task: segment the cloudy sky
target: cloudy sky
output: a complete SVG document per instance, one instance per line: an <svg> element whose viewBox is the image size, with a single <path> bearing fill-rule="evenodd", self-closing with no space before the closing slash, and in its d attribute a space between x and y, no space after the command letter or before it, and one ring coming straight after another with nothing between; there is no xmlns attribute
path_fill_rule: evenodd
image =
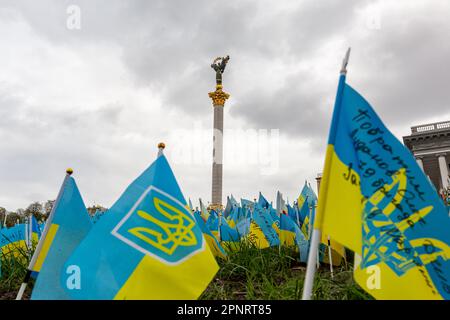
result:
<svg viewBox="0 0 450 320"><path fill-rule="evenodd" d="M158 141L167 142L166 154L186 197L210 201L213 109L207 93L214 89L214 72L209 66L215 57L229 54L231 58L224 75L224 88L231 96L225 107L225 131L224 193L251 199L261 190L272 201L278 189L292 201L299 193L306 178L315 187L315 176L322 170L325 147L341 61L347 47L353 47L347 81L370 101L386 124L398 138L408 134L412 125L450 119L450 72L450 2L446 0L363 1L359 0L227 1L107 0L36 1L0 0L0 205L10 210L26 206L31 202L55 198L67 167L73 167L78 185L87 205L100 204L109 207L132 180L155 159Z"/></svg>

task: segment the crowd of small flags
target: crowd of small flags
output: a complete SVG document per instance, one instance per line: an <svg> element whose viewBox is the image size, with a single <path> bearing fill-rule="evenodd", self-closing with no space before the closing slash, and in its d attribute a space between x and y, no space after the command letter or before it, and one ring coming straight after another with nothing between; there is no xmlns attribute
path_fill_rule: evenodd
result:
<svg viewBox="0 0 450 320"><path fill-rule="evenodd" d="M189 206L201 228L206 240L215 256L223 258L230 252L239 250L241 242L246 242L260 249L285 246L295 248L298 253L298 258L300 262L306 263L308 254L311 227L313 223L317 201L317 195L306 181L298 199L291 205L284 200L281 192L277 192L275 205L270 202L260 193L258 199L251 200L243 199L237 201L233 195L228 196L225 208L205 208L201 199L199 199L199 207L193 208L191 200L189 200ZM345 260L345 249L337 243L333 248L327 240L321 246L317 261L329 264L331 255L333 265L339 265Z"/></svg>
<svg viewBox="0 0 450 320"><path fill-rule="evenodd" d="M345 82L349 51L342 68L334 110L320 190L318 198L309 184L305 183L298 198L290 205L278 191L274 205L260 193L258 199L237 201L232 194L227 199L225 207L213 206L206 208L201 199L195 209L191 200L187 202L163 152L164 144L160 144L157 159L133 181L106 212L97 212L90 218L72 173L72 169L68 169L54 205L44 225L40 225L31 217L28 223L1 230L1 251L23 248L31 255L26 275L16 298L21 299L31 277L36 278L30 299L198 299L219 270L218 259L225 259L245 241L260 249L287 246L297 250L299 261L307 264L303 293L304 300L312 298L314 277L318 264L339 265L346 259L344 247L354 253L354 278L361 287L377 299L450 299L450 223L448 209L409 151L389 132L368 102ZM32 253L33 242L37 242Z"/></svg>

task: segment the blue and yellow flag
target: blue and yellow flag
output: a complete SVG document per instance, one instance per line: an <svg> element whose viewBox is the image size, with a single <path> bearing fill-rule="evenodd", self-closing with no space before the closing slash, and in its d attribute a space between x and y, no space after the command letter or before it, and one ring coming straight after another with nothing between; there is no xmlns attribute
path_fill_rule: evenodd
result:
<svg viewBox="0 0 450 320"><path fill-rule="evenodd" d="M71 299L66 290L66 282L61 282L60 279L67 275L67 270L64 264L69 257L87 234L91 228L92 223L75 181L73 177L67 175L63 183L61 194L56 202L49 219L45 237L42 238L43 244L39 255L33 268L33 272L38 273L37 279L33 289L31 299L36 300L62 300Z"/></svg>
<svg viewBox="0 0 450 320"><path fill-rule="evenodd" d="M220 233L221 243L224 248L229 251L234 251L239 249L239 245L241 241L239 232L234 228L230 227L227 223L221 223L220 226Z"/></svg>
<svg viewBox="0 0 450 320"><path fill-rule="evenodd" d="M257 205L261 207L266 209L269 208L270 204L267 199L263 196L261 192L259 192L259 195Z"/></svg>
<svg viewBox="0 0 450 320"><path fill-rule="evenodd" d="M34 215L32 215L31 222L32 226L31 228L32 234L31 239L32 237L32 240L37 242L41 236L41 230L38 222Z"/></svg>
<svg viewBox="0 0 450 320"><path fill-rule="evenodd" d="M27 238L26 234L28 229L26 224L17 224L10 228L4 228L0 230L0 247L3 255L11 255L17 258L21 258L25 259L28 255L28 250L26 238Z"/></svg>
<svg viewBox="0 0 450 320"><path fill-rule="evenodd" d="M296 235L296 224L292 221L290 217L284 214L283 213L280 217L280 231L279 235L280 245L289 246L294 246L296 245L295 241Z"/></svg>
<svg viewBox="0 0 450 320"><path fill-rule="evenodd" d="M251 220L251 215L252 214L248 213L248 216L244 217L237 222L235 228L239 234L241 238L247 236L250 230Z"/></svg>
<svg viewBox="0 0 450 320"><path fill-rule="evenodd" d="M211 251L215 257L219 257L225 259L226 257L226 253L216 237L217 236L214 236L206 225L201 216L199 211L195 211L194 216L198 225L199 226L208 245Z"/></svg>
<svg viewBox="0 0 450 320"><path fill-rule="evenodd" d="M280 241L281 245L288 246L296 246L299 251L300 257L300 262L307 262L308 253L309 249L309 242L302 233L298 226L288 215L282 214L280 217Z"/></svg>
<svg viewBox="0 0 450 320"><path fill-rule="evenodd" d="M241 198L241 206L244 210L245 208L248 209L253 210L254 208L255 203L252 201L245 199Z"/></svg>
<svg viewBox="0 0 450 320"><path fill-rule="evenodd" d="M357 256L355 270L355 279L365 290L378 299L450 299L450 219L442 202L411 154L387 129L367 101L345 82L345 74L340 79L330 132L324 171L320 193L318 211L314 226L355 252Z"/></svg>
<svg viewBox="0 0 450 320"><path fill-rule="evenodd" d="M306 180L305 183L300 194L300 195L297 200L297 204L298 208L301 208L305 202L307 202L309 207L313 206L317 204L317 196Z"/></svg>
<svg viewBox="0 0 450 320"><path fill-rule="evenodd" d="M164 154L160 155L149 168L144 171L125 191L104 217L94 225L89 233L66 263L67 266L74 265L81 269L81 287L67 291L73 299L197 299L218 271L218 265L206 242L193 214L187 208L187 204ZM65 277L60 281L67 281Z"/></svg>
<svg viewBox="0 0 450 320"><path fill-rule="evenodd" d="M265 209L259 205L257 203L253 212L252 211L251 221L248 234L247 235L247 239L253 243L257 247L262 249L273 246L278 246L280 242L279 241L279 228L276 222L272 218L267 209Z"/></svg>
<svg viewBox="0 0 450 320"><path fill-rule="evenodd" d="M212 211L211 209L210 214L206 222L206 226L207 226L213 236L219 241L220 241L219 234L219 217L217 213L213 210Z"/></svg>

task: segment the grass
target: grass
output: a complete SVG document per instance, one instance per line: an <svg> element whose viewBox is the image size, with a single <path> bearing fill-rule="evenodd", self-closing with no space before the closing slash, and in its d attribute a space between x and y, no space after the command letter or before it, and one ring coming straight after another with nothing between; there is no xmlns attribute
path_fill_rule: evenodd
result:
<svg viewBox="0 0 450 320"><path fill-rule="evenodd" d="M278 247L259 249L250 243L242 242L233 248L226 248L231 251L227 260L219 260L220 269L213 280L199 299L208 300L296 300L301 299L306 266L298 261L298 253L292 248L281 247L281 251ZM334 268L334 278L331 277L328 265L322 265L317 272L313 291L314 299L333 300L357 300L372 299L354 281L352 275L352 266L348 265ZM14 249L15 254L3 252L1 256L2 270L0 281L0 300L11 300L15 298L26 272L29 260L29 253L21 247ZM30 299L32 284L30 284L25 292L23 299Z"/></svg>
<svg viewBox="0 0 450 320"><path fill-rule="evenodd" d="M230 300L234 299L243 300L294 300L301 299L306 266L298 262L298 255L293 248L275 248L259 249L249 244L242 243L238 251L230 253L228 259L219 261L220 269L213 280L200 298L208 300ZM353 279L352 272L352 266L334 267L334 275L332 279L328 264L321 266L316 274L313 292L313 299L332 300L364 300L372 298L359 287Z"/></svg>
<svg viewBox="0 0 450 320"><path fill-rule="evenodd" d="M15 246L1 252L1 267L0 290L0 300L11 300L15 299L18 291L27 271L27 268L31 255L23 246ZM32 283L26 290L23 296L23 299L30 299Z"/></svg>

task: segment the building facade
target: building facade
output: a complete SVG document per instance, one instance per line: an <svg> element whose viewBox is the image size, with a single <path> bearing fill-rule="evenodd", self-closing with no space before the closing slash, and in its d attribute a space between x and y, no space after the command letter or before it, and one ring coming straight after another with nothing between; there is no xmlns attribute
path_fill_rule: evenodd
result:
<svg viewBox="0 0 450 320"><path fill-rule="evenodd" d="M411 127L411 134L402 138L405 145L413 154L418 164L430 179L439 193L449 188L450 156L450 121L445 122L441 122L416 126Z"/></svg>

